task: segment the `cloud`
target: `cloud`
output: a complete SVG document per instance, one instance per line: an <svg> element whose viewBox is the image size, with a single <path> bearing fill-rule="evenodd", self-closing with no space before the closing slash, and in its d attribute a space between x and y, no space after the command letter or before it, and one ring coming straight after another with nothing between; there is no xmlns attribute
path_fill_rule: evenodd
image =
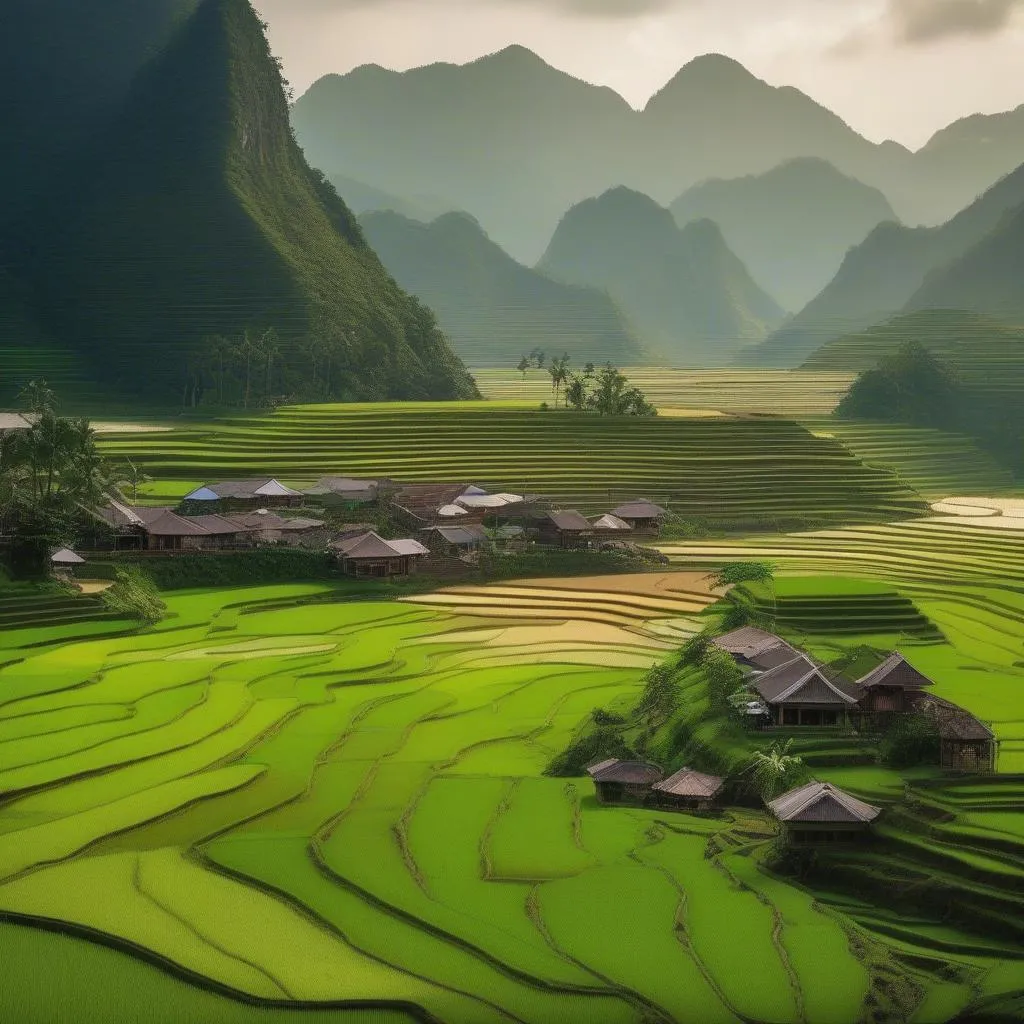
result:
<svg viewBox="0 0 1024 1024"><path fill-rule="evenodd" d="M1024 5L1024 0L890 0L890 17L898 39L903 42L917 44L955 36L988 36L997 34L1008 25L1016 10Z"/></svg>

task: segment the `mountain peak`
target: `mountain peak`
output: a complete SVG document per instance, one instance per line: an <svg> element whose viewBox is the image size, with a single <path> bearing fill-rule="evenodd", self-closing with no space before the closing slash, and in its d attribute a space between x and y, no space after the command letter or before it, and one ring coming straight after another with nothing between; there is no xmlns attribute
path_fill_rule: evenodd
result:
<svg viewBox="0 0 1024 1024"><path fill-rule="evenodd" d="M687 63L652 97L647 106L648 111L666 97L685 92L690 93L707 90L733 91L755 85L769 88L737 61L723 54L714 53L700 56Z"/></svg>

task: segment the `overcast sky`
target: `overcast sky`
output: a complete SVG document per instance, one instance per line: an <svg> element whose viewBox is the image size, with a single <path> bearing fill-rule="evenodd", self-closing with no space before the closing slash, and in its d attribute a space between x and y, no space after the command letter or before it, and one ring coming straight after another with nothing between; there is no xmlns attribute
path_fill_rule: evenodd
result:
<svg viewBox="0 0 1024 1024"><path fill-rule="evenodd" d="M1024 103L1024 0L253 0L269 24L272 45L298 95L320 76L372 62L399 70L436 61L466 62L515 42L533 49L551 64L588 81L611 86L638 108L687 61L706 52L726 53L772 84L798 87L845 118L854 128L876 141L891 137L916 149L937 129L967 113L1007 110Z"/></svg>

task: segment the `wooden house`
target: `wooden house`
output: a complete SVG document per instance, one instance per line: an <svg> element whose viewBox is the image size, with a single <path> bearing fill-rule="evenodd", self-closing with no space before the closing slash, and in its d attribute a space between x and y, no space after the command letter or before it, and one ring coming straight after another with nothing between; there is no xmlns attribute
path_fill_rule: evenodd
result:
<svg viewBox="0 0 1024 1024"><path fill-rule="evenodd" d="M752 685L767 707L773 725L791 727L838 727L847 722L849 712L858 706L857 698L839 681L829 677L825 670L805 655L798 655L791 660L753 677Z"/></svg>
<svg viewBox="0 0 1024 1024"><path fill-rule="evenodd" d="M488 538L486 530L478 524L466 524L468 525L435 526L423 531L425 544L433 554L464 557L478 551L487 544Z"/></svg>
<svg viewBox="0 0 1024 1024"><path fill-rule="evenodd" d="M663 778L663 771L657 766L648 762L607 759L596 764L587 769L587 774L593 779L599 803L624 803L640 805L647 803L651 795L651 786Z"/></svg>
<svg viewBox="0 0 1024 1024"><path fill-rule="evenodd" d="M713 644L731 655L741 666L759 671L766 671L786 663L799 656L800 652L778 636L756 627L746 626L712 639Z"/></svg>
<svg viewBox="0 0 1024 1024"><path fill-rule="evenodd" d="M921 694L914 700L913 709L916 713L927 715L934 723L940 738L940 766L947 771L991 773L996 770L998 742L992 729L965 709L949 701L927 694Z"/></svg>
<svg viewBox="0 0 1024 1024"><path fill-rule="evenodd" d="M536 524L541 542L567 549L575 549L588 547L595 533L592 524L577 510L559 510L547 513L538 519Z"/></svg>
<svg viewBox="0 0 1024 1024"><path fill-rule="evenodd" d="M303 493L287 487L275 478L256 478L208 484L189 493L183 500L187 508L192 503L203 503L223 510L292 507L302 506L304 499Z"/></svg>
<svg viewBox="0 0 1024 1024"><path fill-rule="evenodd" d="M873 670L857 681L857 686L861 690L860 705L862 711L873 716L882 716L910 711L925 689L934 685L933 682L908 663L900 654L894 653Z"/></svg>
<svg viewBox="0 0 1024 1024"><path fill-rule="evenodd" d="M865 834L880 813L880 808L862 801L829 783L812 782L784 794L768 804L769 810L780 823L782 834L787 843L796 846L823 845L853 841Z"/></svg>
<svg viewBox="0 0 1024 1024"><path fill-rule="evenodd" d="M652 802L659 807L689 811L706 811L712 809L725 784L725 779L701 773L685 767L669 777L654 784L651 788Z"/></svg>
<svg viewBox="0 0 1024 1024"><path fill-rule="evenodd" d="M308 517L283 517L267 509L260 509L234 515L229 518L247 531L253 543L283 544L289 546L298 546L307 542L319 540L321 549L328 539L324 533L326 522Z"/></svg>
<svg viewBox="0 0 1024 1024"><path fill-rule="evenodd" d="M619 506L612 511L611 515L627 523L637 534L646 535L656 535L660 532L667 514L665 509L646 499L638 499Z"/></svg>
<svg viewBox="0 0 1024 1024"><path fill-rule="evenodd" d="M383 578L407 576L415 572L419 559L429 553L427 548L415 540L389 541L381 538L374 530L334 541L330 546L340 562L343 572L356 578Z"/></svg>

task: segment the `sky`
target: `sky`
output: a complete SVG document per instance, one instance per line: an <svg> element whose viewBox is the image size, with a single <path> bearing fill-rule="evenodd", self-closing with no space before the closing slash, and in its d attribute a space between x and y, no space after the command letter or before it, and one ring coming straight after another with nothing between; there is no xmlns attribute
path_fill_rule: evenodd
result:
<svg viewBox="0 0 1024 1024"><path fill-rule="evenodd" d="M773 85L794 85L839 114L857 130L875 142L890 138L917 149L938 129L969 113L1008 110L1024 103L1024 0L253 0L269 26L271 44L298 96L325 73L343 73L368 62L399 70L439 61L464 63L517 42L530 48L551 64L584 80L614 88L638 109L688 60L708 52L726 53Z"/></svg>

